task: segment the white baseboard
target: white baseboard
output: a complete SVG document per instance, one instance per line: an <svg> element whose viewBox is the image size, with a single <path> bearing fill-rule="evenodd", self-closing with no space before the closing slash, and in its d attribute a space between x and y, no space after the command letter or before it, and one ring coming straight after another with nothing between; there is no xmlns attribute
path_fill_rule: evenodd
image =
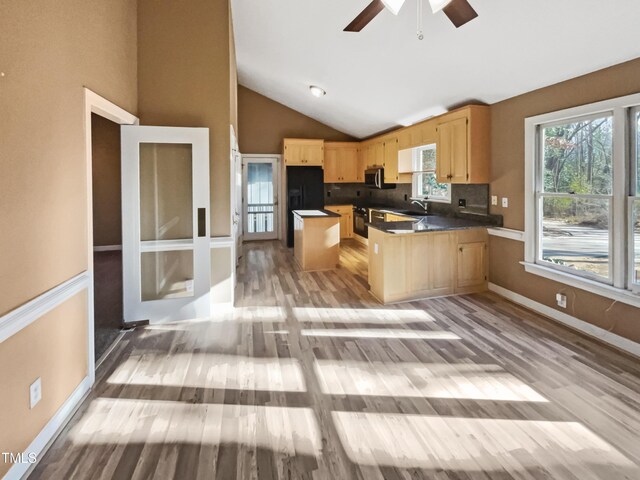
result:
<svg viewBox="0 0 640 480"><path fill-rule="evenodd" d="M579 319L533 300L495 284L489 282L488 286L489 290L513 302L536 312L576 330L635 356L640 357L640 344Z"/></svg>
<svg viewBox="0 0 640 480"><path fill-rule="evenodd" d="M29 453L36 453L39 462L52 443L70 419L91 387L90 379L87 375L83 380L49 421L23 453L26 459ZM14 464L4 477L4 480L18 480L26 477L36 467L37 462L33 464L25 463Z"/></svg>
<svg viewBox="0 0 640 480"><path fill-rule="evenodd" d="M121 251L122 249L122 245L107 245L103 246L94 246L93 249L94 252L116 251Z"/></svg>

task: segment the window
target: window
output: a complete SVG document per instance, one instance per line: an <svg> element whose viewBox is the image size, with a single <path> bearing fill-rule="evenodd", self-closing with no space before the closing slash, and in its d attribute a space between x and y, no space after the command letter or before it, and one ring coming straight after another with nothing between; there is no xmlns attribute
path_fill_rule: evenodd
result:
<svg viewBox="0 0 640 480"><path fill-rule="evenodd" d="M540 208L539 243L539 259L599 280L612 281L611 258L610 254L612 190L612 115L599 116L540 126L541 138L539 172L541 187L538 195Z"/></svg>
<svg viewBox="0 0 640 480"><path fill-rule="evenodd" d="M630 236L629 234L630 282L631 286L634 291L640 292L640 107L637 107L632 110L631 119L631 166L630 171L632 172L630 185L629 210L630 215L629 228Z"/></svg>
<svg viewBox="0 0 640 480"><path fill-rule="evenodd" d="M527 271L640 307L640 94L525 119L525 259L524 266Z"/></svg>
<svg viewBox="0 0 640 480"><path fill-rule="evenodd" d="M446 184L438 183L436 179L436 144L415 148L413 152L413 159L412 198L451 203L450 185Z"/></svg>

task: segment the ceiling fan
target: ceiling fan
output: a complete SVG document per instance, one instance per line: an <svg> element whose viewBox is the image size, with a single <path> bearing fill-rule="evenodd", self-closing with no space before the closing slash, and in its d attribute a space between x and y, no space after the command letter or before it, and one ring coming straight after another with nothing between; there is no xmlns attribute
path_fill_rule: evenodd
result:
<svg viewBox="0 0 640 480"><path fill-rule="evenodd" d="M478 16L477 12L473 8L466 0L428 0L434 14L442 10L457 29ZM405 0L374 0L343 30L349 32L359 32L381 12L385 8L395 15L397 15L405 2ZM418 0L419 9L423 0Z"/></svg>

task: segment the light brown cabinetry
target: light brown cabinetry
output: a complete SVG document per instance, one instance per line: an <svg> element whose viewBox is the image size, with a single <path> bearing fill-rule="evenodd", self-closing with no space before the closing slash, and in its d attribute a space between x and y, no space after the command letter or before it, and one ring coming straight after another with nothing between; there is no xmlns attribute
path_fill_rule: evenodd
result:
<svg viewBox="0 0 640 480"><path fill-rule="evenodd" d="M467 293L475 291L479 288L485 289L488 281L488 259L487 255L488 243L487 233L485 229L476 229L474 230L467 230L458 232L457 250L456 254L457 260L456 293Z"/></svg>
<svg viewBox="0 0 640 480"><path fill-rule="evenodd" d="M303 217L294 212L293 218L294 224L294 257L302 270L307 271L333 269L339 264L339 217L327 216Z"/></svg>
<svg viewBox="0 0 640 480"><path fill-rule="evenodd" d="M324 147L324 183L354 183L358 182L359 161L359 152L358 143L352 142L325 142Z"/></svg>
<svg viewBox="0 0 640 480"><path fill-rule="evenodd" d="M436 131L437 157L436 172L438 182L445 183L489 183L490 141L490 118L489 107L481 106L468 106L437 118Z"/></svg>
<svg viewBox="0 0 640 480"><path fill-rule="evenodd" d="M283 154L285 166L323 166L324 160L324 140L306 139L290 139L288 138L283 140Z"/></svg>
<svg viewBox="0 0 640 480"><path fill-rule="evenodd" d="M409 216L401 215L390 213L386 213L385 216L385 222L396 222L411 221L415 221L415 218Z"/></svg>
<svg viewBox="0 0 640 480"><path fill-rule="evenodd" d="M404 150L430 144L435 142L436 121L432 119L404 128L398 131L398 142L399 150Z"/></svg>
<svg viewBox="0 0 640 480"><path fill-rule="evenodd" d="M404 301L435 296L484 291L487 287L487 258L486 254L487 232L484 228L456 231L400 234L391 234L382 232L374 228L369 228L369 283L372 294L384 303Z"/></svg>
<svg viewBox="0 0 640 480"><path fill-rule="evenodd" d="M325 209L339 214L341 215L340 220L340 239L353 238L353 205L338 205L336 206L326 206Z"/></svg>
<svg viewBox="0 0 640 480"><path fill-rule="evenodd" d="M383 143L383 151L384 157L383 161L384 173L384 179L385 183L397 183L399 179L398 164L398 137L391 137L385 139Z"/></svg>

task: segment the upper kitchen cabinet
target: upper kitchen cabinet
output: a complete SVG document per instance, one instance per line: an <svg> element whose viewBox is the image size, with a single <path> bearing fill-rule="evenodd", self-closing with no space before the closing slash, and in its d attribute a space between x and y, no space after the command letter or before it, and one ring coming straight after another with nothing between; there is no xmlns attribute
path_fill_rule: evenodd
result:
<svg viewBox="0 0 640 480"><path fill-rule="evenodd" d="M398 146L399 150L403 150L417 147L433 143L436 141L436 120L428 120L418 124L402 129L398 133Z"/></svg>
<svg viewBox="0 0 640 480"><path fill-rule="evenodd" d="M359 143L355 142L325 142L324 147L324 183L355 183L359 181Z"/></svg>
<svg viewBox="0 0 640 480"><path fill-rule="evenodd" d="M284 161L286 166L323 166L324 160L324 140L306 139L290 139L288 138L283 141L284 145L283 150Z"/></svg>
<svg viewBox="0 0 640 480"><path fill-rule="evenodd" d="M436 169L437 181L441 183L464 184L482 184L489 183L490 141L490 111L488 106L467 106L437 118L435 139L437 146L437 162Z"/></svg>
<svg viewBox="0 0 640 480"><path fill-rule="evenodd" d="M394 137L386 137L383 142L383 150L384 158L383 162L384 172L384 183L398 183L399 178L398 163L398 139L395 135Z"/></svg>

